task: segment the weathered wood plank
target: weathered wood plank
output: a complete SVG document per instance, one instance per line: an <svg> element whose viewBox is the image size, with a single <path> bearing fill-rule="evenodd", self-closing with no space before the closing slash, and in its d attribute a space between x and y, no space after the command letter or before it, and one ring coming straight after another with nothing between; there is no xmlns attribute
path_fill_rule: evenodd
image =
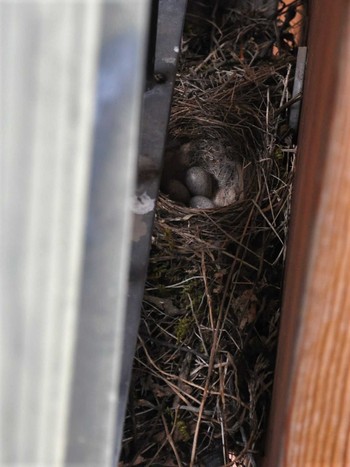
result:
<svg viewBox="0 0 350 467"><path fill-rule="evenodd" d="M278 358L265 466L350 466L350 212L350 3L346 0L325 0L313 4L310 28L308 65L302 115L297 172L292 218Z"/></svg>

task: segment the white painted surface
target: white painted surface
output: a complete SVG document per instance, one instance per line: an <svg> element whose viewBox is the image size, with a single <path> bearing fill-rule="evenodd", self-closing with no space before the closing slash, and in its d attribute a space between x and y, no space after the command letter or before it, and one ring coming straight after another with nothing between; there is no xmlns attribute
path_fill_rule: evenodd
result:
<svg viewBox="0 0 350 467"><path fill-rule="evenodd" d="M144 46L147 26L148 0L117 0L106 2L97 0L69 1L38 0L21 2L4 1L0 2L0 15L2 36L0 96L1 102L1 210L0 381L0 465L36 465L114 465L120 364L122 358L123 332L130 248L131 200L134 187L143 79L140 69L144 62ZM99 58L115 39L119 48L116 55L112 53L109 70L99 69ZM97 146L95 139L100 131L99 124L111 138L107 145ZM106 3L113 14L101 29ZM119 85L115 92L102 80L106 76ZM94 171L106 162L110 170L97 176ZM97 204L102 206L98 219L91 214ZM97 297L95 302L88 293L91 289ZM95 248L94 238L98 238L99 248ZM129 50L134 52L129 60Z"/></svg>

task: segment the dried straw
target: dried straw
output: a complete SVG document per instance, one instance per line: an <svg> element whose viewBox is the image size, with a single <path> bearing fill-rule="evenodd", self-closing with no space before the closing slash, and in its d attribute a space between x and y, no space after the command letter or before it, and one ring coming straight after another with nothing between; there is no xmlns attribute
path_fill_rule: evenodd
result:
<svg viewBox="0 0 350 467"><path fill-rule="evenodd" d="M176 83L169 129L169 140L178 144L193 142L204 147L220 144L230 148L226 157L241 160L244 176L244 196L237 202L224 208L202 211L180 206L161 194L157 206L152 248L133 374L133 379L124 436L122 465L168 466L221 465L254 466L261 454L271 393L279 316L281 291L294 164L295 147L287 125L294 54L287 44L281 45L281 33L276 38L276 21L257 14L240 15L228 9L209 22L204 22L204 34L198 35L203 22L188 22L185 30L180 68ZM270 52L272 45L279 45L279 54L273 57Z"/></svg>

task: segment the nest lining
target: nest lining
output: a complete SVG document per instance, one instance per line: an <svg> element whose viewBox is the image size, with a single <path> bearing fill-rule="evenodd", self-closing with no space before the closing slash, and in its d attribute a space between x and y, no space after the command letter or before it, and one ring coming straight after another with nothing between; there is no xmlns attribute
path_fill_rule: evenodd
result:
<svg viewBox="0 0 350 467"><path fill-rule="evenodd" d="M196 23L189 22L185 30L180 68L176 83L169 127L169 140L175 155L184 144L191 155L190 164L203 164L227 188L236 176L241 190L234 203L220 208L203 211L178 204L161 193L157 205L150 261L124 435L122 465L169 466L231 465L254 466L263 452L263 438L271 394L280 307L281 288L294 165L295 146L287 122L294 57L293 48L279 46L279 56L269 56L262 45L251 40L258 26L273 36L275 20L246 15L243 22L229 9L199 39Z"/></svg>

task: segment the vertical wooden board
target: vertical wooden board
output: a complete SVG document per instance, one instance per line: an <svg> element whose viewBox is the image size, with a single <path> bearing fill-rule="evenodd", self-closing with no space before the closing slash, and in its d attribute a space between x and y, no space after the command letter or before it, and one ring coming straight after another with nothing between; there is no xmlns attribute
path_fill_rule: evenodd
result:
<svg viewBox="0 0 350 467"><path fill-rule="evenodd" d="M309 44L309 55L300 134L296 184L294 197L279 348L265 462L265 466L350 466L350 290L348 285L350 277L350 3L345 0L326 0L312 4Z"/></svg>

